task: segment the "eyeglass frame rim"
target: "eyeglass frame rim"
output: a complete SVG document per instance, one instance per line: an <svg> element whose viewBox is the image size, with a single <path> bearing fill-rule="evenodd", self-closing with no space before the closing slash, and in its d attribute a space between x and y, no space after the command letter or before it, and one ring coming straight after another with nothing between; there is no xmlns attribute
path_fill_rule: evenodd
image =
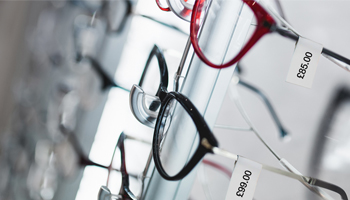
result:
<svg viewBox="0 0 350 200"><path fill-rule="evenodd" d="M161 89L162 88L168 88L168 79L169 81L168 74L168 69L164 56L163 52L155 43L149 55L147 60L143 71L138 85L141 87L142 87L144 79L150 64L154 56L155 56L158 62L159 71L160 75L160 83L157 91L155 96L157 96L159 97Z"/></svg>
<svg viewBox="0 0 350 200"><path fill-rule="evenodd" d="M165 113L167 105L174 99L182 105L182 106L191 117L196 126L198 133L199 141L202 141L205 137L211 145L218 148L218 143L216 139L202 116L201 117L200 113L190 100L180 93L176 92L170 92L165 94L165 90L161 92L165 95L161 100L161 105L154 130L154 133L152 145L153 158L157 169L161 176L167 180L179 180L183 178L190 173L195 166L199 163L206 153L213 153L211 149L207 149L202 145L199 144L192 157L183 168L180 172L173 176L168 175L162 166L159 155L159 146L156 144L159 138L159 134L161 123L160 123Z"/></svg>
<svg viewBox="0 0 350 200"><path fill-rule="evenodd" d="M122 176L122 182L120 190L118 194L116 194L122 196L123 200L126 198L128 200L136 200L139 198L138 197L134 195L134 193L130 190L129 185L129 179L130 175L134 178L138 179L139 177L133 175L128 173L126 168L125 149L125 139L129 139L137 141L144 143L148 143L142 140L143 139L140 140L134 137L128 135L123 132L125 131L121 132L118 138L117 144L115 145L115 149L119 147L121 157L121 161L120 172ZM112 166L114 158L114 154L110 165L111 166ZM110 173L110 171L107 178L108 179L109 179ZM105 185L105 188L109 189ZM143 178L145 177L141 177L141 179Z"/></svg>
<svg viewBox="0 0 350 200"><path fill-rule="evenodd" d="M200 18L200 14L198 9L200 9L199 5L201 1L206 1L204 0L196 0L192 10L190 26L190 36L192 45L195 52L198 57L206 64L211 67L219 69L228 67L233 65L239 61L254 45L262 36L269 32L271 32L271 28L275 27L276 23L274 19L270 16L266 10L261 7L255 0L254 6L251 6L248 2L253 2L248 0L241 0L247 4L254 13L257 21L257 28L252 35L252 36L235 57L229 61L223 64L217 65L211 62L204 54L201 50L200 45L199 47L198 39L197 35L200 29L200 25L195 22ZM258 18L257 16L258 14L263 17ZM254 7L256 5L258 6Z"/></svg>
<svg viewBox="0 0 350 200"><path fill-rule="evenodd" d="M190 26L190 36L192 45L195 52L198 57L206 64L211 67L219 69L225 68L233 65L242 59L247 52L267 33L277 32L282 36L286 37L295 41L298 41L298 37L302 37L296 33L292 33L284 28L278 26L277 22L273 18L271 14L265 9L255 0L241 0L250 7L257 21L257 28L252 35L252 36L233 59L223 64L218 65L213 63L207 59L203 52L200 49L197 36L201 25L196 24L196 15L198 7L199 2L205 0L196 0L193 7ZM350 66L350 59L340 55L324 47L323 48L321 53L336 59ZM341 67L348 71L350 71L350 69Z"/></svg>
<svg viewBox="0 0 350 200"><path fill-rule="evenodd" d="M123 199L125 198L133 200L137 200L136 196L132 193L129 187L129 174L127 171L126 166L125 151L124 142L127 137L124 133L125 132L122 132L119 137L116 145L119 149L120 150L121 162L120 170L122 177L122 187L121 187L118 195L120 195L124 198Z"/></svg>

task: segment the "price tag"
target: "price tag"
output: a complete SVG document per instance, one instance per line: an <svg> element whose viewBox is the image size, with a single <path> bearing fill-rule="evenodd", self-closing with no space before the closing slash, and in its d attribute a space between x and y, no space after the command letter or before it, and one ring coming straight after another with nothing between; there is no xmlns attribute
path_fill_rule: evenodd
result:
<svg viewBox="0 0 350 200"><path fill-rule="evenodd" d="M287 77L286 81L294 84L308 88L311 88L312 86L318 63L323 47L321 44L312 41L303 37L299 36L299 39L296 45L291 64Z"/></svg>
<svg viewBox="0 0 350 200"><path fill-rule="evenodd" d="M255 192L255 190L260 173L262 169L262 164L255 162L243 157L239 156L238 157L238 158L232 174L227 194L225 200L252 200Z"/></svg>

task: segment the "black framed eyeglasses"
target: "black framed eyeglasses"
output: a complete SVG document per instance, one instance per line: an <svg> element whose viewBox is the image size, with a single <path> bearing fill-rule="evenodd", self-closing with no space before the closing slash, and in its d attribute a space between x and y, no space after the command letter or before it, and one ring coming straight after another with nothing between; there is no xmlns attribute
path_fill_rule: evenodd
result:
<svg viewBox="0 0 350 200"><path fill-rule="evenodd" d="M162 102L155 128L152 147L153 156L156 167L159 173L164 179L173 181L180 180L188 175L203 158L208 153L220 155L232 159L236 161L239 156L219 148L218 142L205 121L197 109L187 97L177 92L169 92L163 91ZM325 188L339 194L342 199L347 199L347 195L343 189L333 184L325 182L321 180L292 173L285 171L266 165L262 164L262 168L269 171L298 180L308 187ZM191 152L188 156L183 156L182 152ZM180 126L170 126L173 124L180 124Z"/></svg>
<svg viewBox="0 0 350 200"><path fill-rule="evenodd" d="M61 179L72 178L78 174L78 171L88 166L98 167L113 172L111 171L121 172L121 169L117 169L112 166L112 162L110 165L105 165L92 161L88 157L83 151L81 146L78 140L73 133L65 138L65 141L61 141L60 143L56 144L47 140L41 140L37 142L35 150L35 162L32 163L29 169L28 176L26 179L27 188L30 195L42 199L48 199L55 197L58 183ZM133 174L128 174L129 177L137 178L140 176ZM42 193L46 190L49 190L53 193ZM114 153L116 148L115 146Z"/></svg>

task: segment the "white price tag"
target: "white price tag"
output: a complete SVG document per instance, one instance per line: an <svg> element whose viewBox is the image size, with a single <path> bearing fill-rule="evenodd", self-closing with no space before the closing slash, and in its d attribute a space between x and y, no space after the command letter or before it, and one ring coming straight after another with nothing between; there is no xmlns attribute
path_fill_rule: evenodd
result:
<svg viewBox="0 0 350 200"><path fill-rule="evenodd" d="M294 84L308 88L311 88L312 86L318 63L323 47L321 44L312 41L303 37L299 36L293 56L290 68L287 77L286 81Z"/></svg>
<svg viewBox="0 0 350 200"><path fill-rule="evenodd" d="M252 200L255 192L255 190L260 173L262 169L262 164L255 162L243 157L239 156L238 157L238 158L232 174L227 194L225 199L228 200Z"/></svg>

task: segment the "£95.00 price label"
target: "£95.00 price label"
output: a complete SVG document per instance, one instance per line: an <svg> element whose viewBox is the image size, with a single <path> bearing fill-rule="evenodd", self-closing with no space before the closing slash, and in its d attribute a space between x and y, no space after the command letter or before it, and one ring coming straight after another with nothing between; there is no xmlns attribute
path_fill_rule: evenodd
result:
<svg viewBox="0 0 350 200"><path fill-rule="evenodd" d="M239 156L233 171L230 182L227 194L225 199L228 200L252 200L255 192L255 190L260 173L262 169L262 165L256 162L250 160L246 158Z"/></svg>
<svg viewBox="0 0 350 200"><path fill-rule="evenodd" d="M305 38L299 37L293 56L290 68L287 77L286 81L294 84L308 88L311 88L314 78L316 71L319 58L323 49L322 45Z"/></svg>

